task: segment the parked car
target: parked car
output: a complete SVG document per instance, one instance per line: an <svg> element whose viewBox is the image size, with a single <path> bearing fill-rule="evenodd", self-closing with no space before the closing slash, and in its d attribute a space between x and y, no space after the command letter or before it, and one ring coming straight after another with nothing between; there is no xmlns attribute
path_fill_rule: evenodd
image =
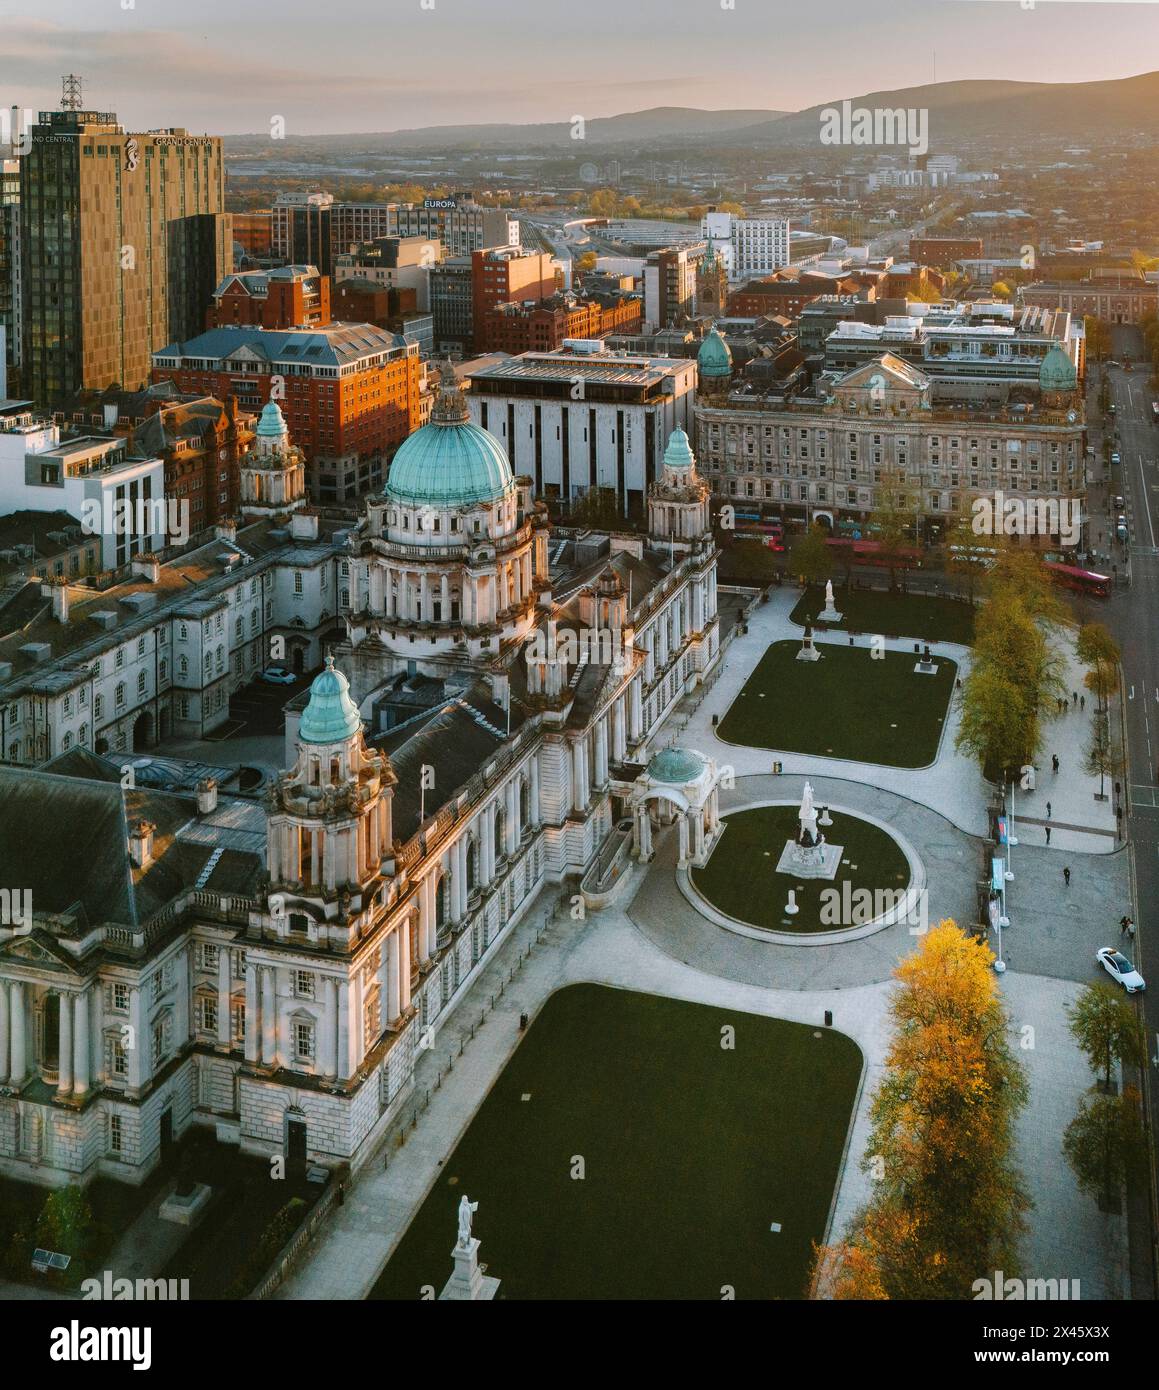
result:
<svg viewBox="0 0 1159 1390"><path fill-rule="evenodd" d="M259 673L259 679L265 683L285 685L293 684L297 678L294 674L281 667L271 667L263 670Z"/></svg>
<svg viewBox="0 0 1159 1390"><path fill-rule="evenodd" d="M1125 509L1124 499L1122 495L1117 494L1112 497L1112 509L1118 514L1122 513Z"/></svg>
<svg viewBox="0 0 1159 1390"><path fill-rule="evenodd" d="M1099 949L1095 957L1114 981L1122 985L1128 994L1145 991L1145 981L1129 960L1114 948L1107 946Z"/></svg>
<svg viewBox="0 0 1159 1390"><path fill-rule="evenodd" d="M1111 465L1119 465L1121 462L1121 457L1119 451L1113 451L1111 455Z"/></svg>
<svg viewBox="0 0 1159 1390"><path fill-rule="evenodd" d="M1116 522L1116 536L1119 541L1126 541L1129 537L1129 530L1126 518L1125 516L1119 516Z"/></svg>

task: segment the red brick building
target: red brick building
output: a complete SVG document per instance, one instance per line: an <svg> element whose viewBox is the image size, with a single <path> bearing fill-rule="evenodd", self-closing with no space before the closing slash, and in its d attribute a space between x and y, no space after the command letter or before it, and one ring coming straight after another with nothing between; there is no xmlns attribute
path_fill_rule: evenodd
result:
<svg viewBox="0 0 1159 1390"><path fill-rule="evenodd" d="M984 251L982 238L973 237L923 237L912 238L909 244L909 257L913 262L951 270L957 260L982 258Z"/></svg>
<svg viewBox="0 0 1159 1390"><path fill-rule="evenodd" d="M532 301L539 303L553 296L558 288L556 269L549 254L528 251L516 246L500 246L474 251L471 258L472 312L475 335L475 351L479 353L505 349L487 338L489 313L498 306L510 303L522 304Z"/></svg>
<svg viewBox="0 0 1159 1390"><path fill-rule="evenodd" d="M798 317L805 306L824 296L856 293L861 287L854 278L804 271L799 274L779 272L771 276L749 281L728 298L728 313L736 317L749 318L780 315L792 319Z"/></svg>
<svg viewBox="0 0 1159 1390"><path fill-rule="evenodd" d="M161 407L132 431L136 446L163 460L166 499L176 498L188 503L190 531L194 533L236 514L239 501L239 462L253 440L254 417L240 413L232 396L224 403L212 397L205 397Z"/></svg>
<svg viewBox="0 0 1159 1390"><path fill-rule="evenodd" d="M315 503L343 502L382 485L388 464L399 444L419 425L419 392L422 369L418 346L371 324L338 323L299 331L276 331L253 327L232 326L214 329L188 342L171 344L153 355L153 380L172 380L180 390L211 394L220 398L235 395L241 409L257 414L271 396L278 401L294 441L306 455L308 485Z"/></svg>
<svg viewBox="0 0 1159 1390"><path fill-rule="evenodd" d="M266 271L238 272L226 277L214 290L213 303L207 311L206 328L211 329L233 325L254 326L270 329L287 329L295 327L324 326L331 322L329 277L320 275L314 266L289 266Z"/></svg>
<svg viewBox="0 0 1159 1390"><path fill-rule="evenodd" d="M488 311L481 329L476 320L476 341L484 341L488 352L498 351L516 355L528 352L558 352L566 339L598 339L613 333L638 333L642 324L642 301L637 297L602 297L584 300L569 294L556 296L544 302L532 305L513 303L502 304Z"/></svg>

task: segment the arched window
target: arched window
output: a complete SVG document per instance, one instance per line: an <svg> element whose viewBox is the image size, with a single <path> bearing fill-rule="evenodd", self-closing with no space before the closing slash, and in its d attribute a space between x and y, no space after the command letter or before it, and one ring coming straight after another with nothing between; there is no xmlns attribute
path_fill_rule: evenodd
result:
<svg viewBox="0 0 1159 1390"><path fill-rule="evenodd" d="M465 855L466 877L466 886L468 893L477 886L477 863L476 846L474 840L469 840Z"/></svg>
<svg viewBox="0 0 1159 1390"><path fill-rule="evenodd" d="M506 852L505 846L506 840L506 814L503 806L500 801L495 808L494 832L493 836L496 856L500 858L504 857Z"/></svg>
<svg viewBox="0 0 1159 1390"><path fill-rule="evenodd" d="M441 930L446 923L448 906L447 897L447 874L442 874L439 879L436 889L435 900L435 924L437 930Z"/></svg>
<svg viewBox="0 0 1159 1390"><path fill-rule="evenodd" d="M526 779L521 779L519 793L519 819L521 828L527 827L530 823L529 785Z"/></svg>

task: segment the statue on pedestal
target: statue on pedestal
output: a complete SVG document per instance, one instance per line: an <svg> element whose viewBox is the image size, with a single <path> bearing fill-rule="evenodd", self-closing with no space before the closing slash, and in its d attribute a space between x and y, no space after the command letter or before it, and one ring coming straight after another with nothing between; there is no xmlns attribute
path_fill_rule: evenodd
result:
<svg viewBox="0 0 1159 1390"><path fill-rule="evenodd" d="M473 1214L478 1208L478 1202L471 1203L465 1194L461 1199L458 1209L458 1244L464 1248L470 1245L472 1237L472 1222Z"/></svg>

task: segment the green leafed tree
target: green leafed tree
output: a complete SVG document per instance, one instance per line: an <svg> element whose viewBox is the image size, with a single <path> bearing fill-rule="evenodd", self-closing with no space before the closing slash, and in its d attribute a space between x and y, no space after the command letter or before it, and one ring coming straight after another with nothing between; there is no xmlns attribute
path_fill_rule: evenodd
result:
<svg viewBox="0 0 1159 1390"><path fill-rule="evenodd" d="M794 541L791 553L793 572L801 576L807 584L822 584L831 576L833 568L832 553L826 542L826 533L822 527L814 525Z"/></svg>
<svg viewBox="0 0 1159 1390"><path fill-rule="evenodd" d="M1145 1062L1146 1041L1142 1024L1126 997L1108 983L1101 982L1084 988L1073 1004L1067 1008L1070 1029L1094 1072L1100 1073L1103 1089L1109 1092L1114 1065L1139 1066Z"/></svg>

